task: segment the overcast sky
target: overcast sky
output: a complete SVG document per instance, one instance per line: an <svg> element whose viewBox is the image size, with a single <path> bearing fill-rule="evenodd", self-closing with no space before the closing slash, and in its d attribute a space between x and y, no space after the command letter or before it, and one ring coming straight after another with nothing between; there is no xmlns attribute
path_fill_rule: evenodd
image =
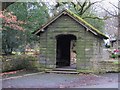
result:
<svg viewBox="0 0 120 90"><path fill-rule="evenodd" d="M95 1L103 1L94 5L95 6L96 5L96 8L98 8L98 10L102 10L102 9L100 9L102 7L102 8L105 8L106 10L108 10L113 13L115 12L116 13L115 11L117 11L117 8L115 6L118 6L118 0L91 0L91 2L95 2ZM114 5L116 5L114 6Z"/></svg>
<svg viewBox="0 0 120 90"><path fill-rule="evenodd" d="M101 4L101 6L106 8L110 9L114 8L113 5L112 4L115 4L114 5L118 6L118 0L89 0L92 2L98 1L102 1ZM52 3L52 4L56 2L54 1L62 2L60 1L65 1L66 3L66 1L70 2L73 1L77 1L75 0L43 0L43 1ZM77 0L80 1L84 1L82 0ZM111 3L112 3L111 5L110 2Z"/></svg>
<svg viewBox="0 0 120 90"><path fill-rule="evenodd" d="M92 2L95 2L95 1L102 1L101 3L103 7L108 7L108 8L112 8L113 6L112 4L116 5L116 6L118 6L118 0L103 0L103 1L102 0L91 0ZM113 3L111 4L111 3Z"/></svg>

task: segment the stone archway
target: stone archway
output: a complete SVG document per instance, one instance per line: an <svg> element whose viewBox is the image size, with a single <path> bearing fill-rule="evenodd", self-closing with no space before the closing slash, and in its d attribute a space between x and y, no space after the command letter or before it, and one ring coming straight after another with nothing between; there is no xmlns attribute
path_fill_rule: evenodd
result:
<svg viewBox="0 0 120 90"><path fill-rule="evenodd" d="M56 38L57 43L56 46L56 67L62 67L71 66L71 62L72 64L71 60L73 57L72 55L71 57L71 52L76 53L75 49L74 51L75 43L76 39L77 39L75 35L69 34L59 34L61 35L57 35Z"/></svg>

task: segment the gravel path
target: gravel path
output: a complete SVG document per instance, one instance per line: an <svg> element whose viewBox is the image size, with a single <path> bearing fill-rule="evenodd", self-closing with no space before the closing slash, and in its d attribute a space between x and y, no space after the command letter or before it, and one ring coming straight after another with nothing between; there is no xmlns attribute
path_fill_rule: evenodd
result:
<svg viewBox="0 0 120 90"><path fill-rule="evenodd" d="M108 86L111 85L111 88L118 88L118 74L116 73L112 73L100 75L86 74L62 74L46 73L40 73L32 75L17 77L15 78L6 79L2 80L2 87L5 88L90 88L88 87L98 88L99 86L101 89L103 85L103 88L108 85Z"/></svg>

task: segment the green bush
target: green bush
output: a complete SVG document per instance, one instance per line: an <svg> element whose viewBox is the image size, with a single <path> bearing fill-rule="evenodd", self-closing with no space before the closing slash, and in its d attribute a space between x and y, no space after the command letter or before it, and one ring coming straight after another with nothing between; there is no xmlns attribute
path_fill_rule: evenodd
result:
<svg viewBox="0 0 120 90"><path fill-rule="evenodd" d="M114 58L120 58L120 55L116 54L113 54L109 57Z"/></svg>
<svg viewBox="0 0 120 90"><path fill-rule="evenodd" d="M2 72L11 71L24 69L29 70L36 70L37 68L37 63L38 65L37 60L37 58L32 56L18 55L13 55L11 56L4 56L2 59Z"/></svg>
<svg viewBox="0 0 120 90"><path fill-rule="evenodd" d="M116 56L117 55L113 54L112 53L111 58L116 58Z"/></svg>
<svg viewBox="0 0 120 90"><path fill-rule="evenodd" d="M106 44L105 47L107 48L111 48L109 47L111 46Z"/></svg>

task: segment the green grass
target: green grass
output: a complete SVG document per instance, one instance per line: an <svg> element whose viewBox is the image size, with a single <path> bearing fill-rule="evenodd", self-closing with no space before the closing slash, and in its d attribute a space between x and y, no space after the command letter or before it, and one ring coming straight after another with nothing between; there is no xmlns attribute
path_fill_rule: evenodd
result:
<svg viewBox="0 0 120 90"><path fill-rule="evenodd" d="M22 76L28 74L36 73L39 72L34 70L32 71L24 70L20 70L15 73L11 74L5 74L1 77L4 79L4 78L8 78L18 76Z"/></svg>
<svg viewBox="0 0 120 90"><path fill-rule="evenodd" d="M82 73L93 73L95 71L89 70L77 70L77 72Z"/></svg>

